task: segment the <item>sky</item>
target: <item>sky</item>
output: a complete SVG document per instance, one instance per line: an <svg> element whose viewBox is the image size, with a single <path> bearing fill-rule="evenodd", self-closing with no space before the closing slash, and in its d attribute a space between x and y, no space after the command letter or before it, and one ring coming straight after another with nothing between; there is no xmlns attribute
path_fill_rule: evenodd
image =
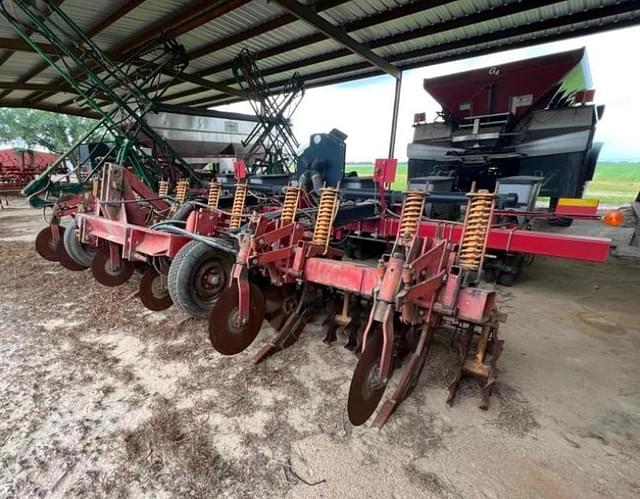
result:
<svg viewBox="0 0 640 499"><path fill-rule="evenodd" d="M425 78L494 65L586 46L595 91L595 102L606 106L603 118L597 125L596 139L605 143L599 159L607 161L640 160L640 67L633 52L640 46L640 26L526 48L506 51L484 56L407 71L403 77L395 155L401 161L406 160L406 148L413 135L413 114L425 111L430 121L441 108L423 89L421 81ZM308 90L293 117L294 132L302 146L307 145L311 134L338 128L347 134L347 162L372 162L377 158L387 158L394 89L394 79L388 75ZM219 108L250 113L250 108L246 102Z"/></svg>

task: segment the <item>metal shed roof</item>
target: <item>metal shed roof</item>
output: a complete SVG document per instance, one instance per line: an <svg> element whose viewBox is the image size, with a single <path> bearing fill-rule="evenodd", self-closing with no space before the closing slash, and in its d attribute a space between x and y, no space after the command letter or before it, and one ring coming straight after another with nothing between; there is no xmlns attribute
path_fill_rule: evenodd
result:
<svg viewBox="0 0 640 499"><path fill-rule="evenodd" d="M274 90L283 85L294 71L299 71L309 88L387 73L397 77L402 70L613 29L640 24L640 2L633 0L454 0L189 0L93 0L56 0L56 4L86 32L100 48L121 57L163 32L172 32L186 49L190 59L188 69L163 96L163 103L196 108L207 108L240 100L231 69L233 60L242 47L256 52L259 65L268 84ZM92 116L92 112L84 108L70 88L14 31L4 19L0 17L0 106L27 107ZM48 43L36 34L33 40Z"/></svg>

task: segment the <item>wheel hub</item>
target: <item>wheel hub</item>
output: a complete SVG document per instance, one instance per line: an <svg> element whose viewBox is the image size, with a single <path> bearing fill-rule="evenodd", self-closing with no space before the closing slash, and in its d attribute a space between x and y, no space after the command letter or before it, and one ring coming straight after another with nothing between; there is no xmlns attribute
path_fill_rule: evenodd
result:
<svg viewBox="0 0 640 499"><path fill-rule="evenodd" d="M208 301L217 295L224 289L226 282L224 268L216 261L210 261L204 263L198 271L196 275L195 284L195 291L201 299Z"/></svg>

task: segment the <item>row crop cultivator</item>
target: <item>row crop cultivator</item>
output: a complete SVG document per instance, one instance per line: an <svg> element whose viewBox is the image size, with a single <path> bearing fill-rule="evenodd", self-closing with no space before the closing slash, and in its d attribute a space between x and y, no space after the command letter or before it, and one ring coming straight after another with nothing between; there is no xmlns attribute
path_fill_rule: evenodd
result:
<svg viewBox="0 0 640 499"><path fill-rule="evenodd" d="M214 180L207 189L189 187L188 180L178 181L175 198L167 195L168 182L162 181L157 194L149 189L131 172L122 166L107 164L96 197L98 203L91 209L77 214L70 230L75 230L75 240L70 246L78 246L96 254L88 263L96 280L105 286L117 286L128 281L138 265L143 271L139 292L140 299L147 308L157 311L168 308L174 302L182 310L196 317L206 317L211 305L226 286L236 247L234 234L249 216L249 210L265 211L277 208L282 176L265 176L275 184L254 186L273 195L269 198L256 190L245 177L243 168L238 169L235 183L222 184Z"/></svg>
<svg viewBox="0 0 640 499"><path fill-rule="evenodd" d="M350 421L356 426L366 422L378 406L393 370L406 358L397 388L378 412L373 424L380 428L415 386L425 363L435 332L443 332L456 339L460 355L456 375L449 385L448 403L452 403L462 376L469 375L481 380L482 401L479 407L487 408L496 377L496 364L503 350L503 342L498 335L499 324L507 318L496 309L495 292L478 286L488 247L507 252L519 251L590 261L605 261L609 251L609 240L554 235L524 230L504 223L494 226L495 221L513 212L505 209L495 210L496 194L481 190L468 193L464 223L424 220L425 205L430 202L452 202L456 196L429 194L422 190L404 192L400 210L394 201L399 197L383 189L391 178L388 169L396 166L393 160L377 161L375 182L382 189L368 192L369 200L355 203L348 197L366 197L366 188L357 193L347 188L322 188L312 226L295 219L295 203L283 207L280 218L275 219L255 214L239 238L239 247L229 286L214 305L209 318L209 336L214 349L225 355L235 355L249 347L258 335L264 319L268 319L278 333L253 355L256 363L294 344L324 299L317 299L323 295L332 294L334 306L325 322L325 342L335 341L337 328L348 332L348 347L354 349L359 357L350 386L347 408ZM373 265L346 259L340 245L353 232L390 243L392 248ZM300 195L301 188L290 187L291 200ZM353 215L341 216L349 210L363 219L353 222ZM501 205L513 201L512 196L501 196ZM364 215L372 207L374 212Z"/></svg>
<svg viewBox="0 0 640 499"><path fill-rule="evenodd" d="M347 403L350 421L357 426L366 422L377 409L395 367L403 369L396 390L378 411L373 425L381 427L417 384L435 334L450 334L460 353L456 375L449 385L451 403L463 375L472 376L482 381L482 407L487 408L496 377L496 364L504 347L497 330L506 317L497 310L495 292L478 285L485 261L496 251L508 256L541 255L603 263L609 254L610 240L528 231L519 220L528 214L512 208L518 197L514 192L474 190L467 194L427 192L426 185L403 193L388 191L395 176L396 160L377 160L372 179L345 175L345 135L338 131L313 135L309 146L297 159L296 173L288 171L297 147L289 119L304 91L298 76L278 95L269 93L250 53L244 50L234 64L234 73L256 112L257 124L251 136L261 160L236 161L234 178L198 175L144 120L168 84L187 65L181 46L166 37L117 62L106 55L54 4L22 0L0 1L2 15L102 118L83 140L102 128L115 137L114 146L77 185L55 183L51 173L66 160L64 156L24 191L34 206L53 206L51 225L37 236L36 247L42 256L75 271L90 268L96 280L110 287L127 282L137 269L142 271L138 293L145 307L158 311L173 305L194 317L207 318L212 347L224 355L238 354L254 342L266 318L277 331L275 336L254 355L257 363L295 343L326 297L332 305L325 323L325 341L335 341L339 329L348 333L348 346L358 354ZM466 206L463 222L429 219L427 206L438 204ZM29 37L30 31L44 36L60 53L51 56ZM65 230L59 219L68 216L73 220ZM151 145L151 155L141 144Z"/></svg>
<svg viewBox="0 0 640 499"><path fill-rule="evenodd" d="M138 267L142 272L138 296L151 310L162 310L172 305L194 317L207 318L211 343L221 354L234 355L251 346L266 319L278 331L254 356L256 363L294 344L320 307L333 302L324 325L326 342L335 341L338 330L347 332L347 345L359 355L347 400L351 423L362 424L376 411L394 369L404 364L396 390L379 410L373 424L381 427L417 383L435 334L449 335L459 348L459 365L449 387L451 402L464 375L481 380L482 408L487 408L496 377L496 365L504 346L497 329L506 316L497 310L495 292L479 286L480 275L489 251L552 256L594 262L606 261L610 240L530 231L506 220L516 220L519 213L508 208L518 199L515 195L476 191L466 195L430 193L414 189L401 194L386 190L394 175L395 160L378 160L370 188L353 188L354 179L344 175L344 162L337 173L318 149L315 160L308 151L293 179L285 175L247 175L243 162L237 162L233 182L219 175L207 188L190 188L187 181L178 182L175 197L167 196L167 184L162 182L157 193L149 189L128 169L111 163L105 167L101 183L94 182L93 204L84 204L68 234L75 250L84 252L97 280L109 286L125 283ZM431 220L423 216L428 203L466 203L464 222ZM345 258L345 249L352 240L386 249L376 263ZM315 136L312 146L343 136L334 132ZM308 181L321 172L323 188L317 180ZM325 181L329 178L341 178L343 183Z"/></svg>
<svg viewBox="0 0 640 499"><path fill-rule="evenodd" d="M161 179L169 179L173 187L179 179L188 178L195 184L201 182L200 178L188 163L160 136L147 123L144 116L152 111L156 101L187 65L184 48L169 37L162 36L118 60L113 59L96 45L55 3L24 0L3 0L0 4L0 13L15 30L60 76L78 95L88 109L97 113L100 117L70 149L22 190L32 206L51 210L49 226L38 235L35 248L46 259L57 260L59 254L66 252L63 243L64 228L60 224L61 218L74 215L81 207L89 212L97 201L91 188L93 182L107 161L113 161L130 166L138 177L150 188L155 189ZM59 178L54 174L67 169L68 158L79 157L78 148L91 140L109 140L112 144L106 153L83 175L83 162ZM34 33L46 39L57 52L52 55L31 37ZM69 255L63 255L62 261L72 267L82 265Z"/></svg>
<svg viewBox="0 0 640 499"><path fill-rule="evenodd" d="M36 248L39 254L48 260L59 261L69 270L80 270L92 266L97 279L105 283L120 283L130 273L131 265L122 262L141 259L142 250L118 256L113 242L101 243L118 226L147 228L176 213L166 203L184 198L187 185L204 192L207 188L206 176L200 174L146 121L165 91L188 65L185 48L169 36L162 35L147 44L113 56L102 50L54 3L31 0L1 0L0 12L18 33L61 77L77 94L86 107L101 117L72 148L21 191L33 206L50 209L49 224L37 237ZM248 152L242 157L252 173L286 172L290 163L295 160L295 149L298 145L292 132L290 119L304 93L301 78L294 74L283 97L266 93L266 85L251 53L243 50L234 63L234 73L242 90L255 107L257 120L255 128L243 144ZM102 146L106 138L110 144L83 175L83 163L59 179L54 177L81 146L91 140ZM195 233L216 231L204 229L202 225L236 227L242 219L239 214L227 219L215 211L197 219L197 226L182 227ZM233 188L241 212L244 207L246 189L241 183ZM33 38L34 33L45 38L57 53L48 53ZM174 256L172 246L147 255L154 259ZM66 232L60 221L65 217L74 217L78 212L84 215L78 220L73 219ZM127 166L128 170L113 168L107 173L104 166L110 162ZM88 219L94 232L90 237L81 230ZM126 249L138 243L119 241L120 246ZM174 234L171 245L181 236ZM153 194L158 188L162 195Z"/></svg>

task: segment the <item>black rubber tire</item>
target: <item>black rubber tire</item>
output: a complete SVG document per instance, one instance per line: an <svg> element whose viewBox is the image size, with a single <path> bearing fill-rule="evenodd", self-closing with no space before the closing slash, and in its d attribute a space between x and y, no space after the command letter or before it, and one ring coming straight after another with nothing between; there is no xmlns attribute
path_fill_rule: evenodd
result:
<svg viewBox="0 0 640 499"><path fill-rule="evenodd" d="M74 217L70 223L66 228L63 239L64 248L71 259L80 265L86 268L90 267L97 251L97 249L90 248L82 244L76 237L76 231L77 221Z"/></svg>
<svg viewBox="0 0 640 499"><path fill-rule="evenodd" d="M573 221L573 219L566 217L556 217L548 219L548 224L552 226L561 227L568 227L572 225Z"/></svg>
<svg viewBox="0 0 640 499"><path fill-rule="evenodd" d="M228 285L230 273L234 262L233 255L213 248L199 241L190 241L176 255L170 265L168 275L168 286L169 294L175 306L182 311L196 318L208 319L211 308L219 296ZM201 270L205 264L211 264L212 261L217 261L224 274L222 284L215 287L215 294L211 296L203 296L198 290L195 284Z"/></svg>
<svg viewBox="0 0 640 499"><path fill-rule="evenodd" d="M490 283L496 282L497 274L495 269L485 267L483 271L483 278L485 282Z"/></svg>
<svg viewBox="0 0 640 499"><path fill-rule="evenodd" d="M505 286L510 287L514 285L516 281L517 275L513 273L509 272L501 272L497 280L497 282L501 285Z"/></svg>

